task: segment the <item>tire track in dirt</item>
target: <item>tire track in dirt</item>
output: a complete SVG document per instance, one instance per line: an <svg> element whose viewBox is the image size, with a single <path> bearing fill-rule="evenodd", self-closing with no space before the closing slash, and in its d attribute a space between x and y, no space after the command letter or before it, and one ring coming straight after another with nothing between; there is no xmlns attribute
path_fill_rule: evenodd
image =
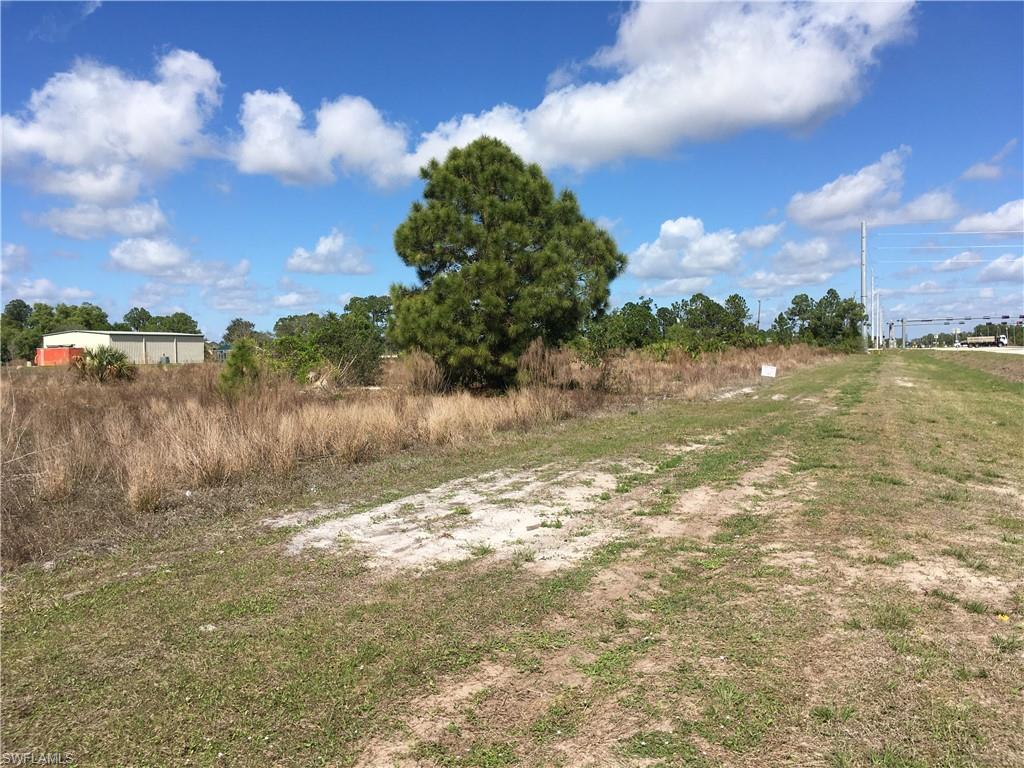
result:
<svg viewBox="0 0 1024 768"><path fill-rule="evenodd" d="M616 639L617 647L636 648L629 661L639 679L655 680L678 662L666 637L647 634L650 602L662 591L641 546L623 553L617 561L595 574L588 588L573 601L572 612L550 614L541 630L565 638L561 646L538 654L536 671L523 671L507 653L481 663L471 671L439 682L436 692L412 700L400 731L370 740L356 766L396 766L400 768L434 764L415 755L425 743L455 753L470 743L470 734L484 740L515 741L525 764L557 764L572 767L643 764L621 757L622 741L640 730L671 732L672 723L646 714L621 702L622 692L607 692L586 669L597 661L597 655L584 649L583 641L598 626L608 624L621 611L633 625ZM620 521L647 537L709 541L723 519L766 503L775 508L786 503L780 492L765 493L764 486L789 473L790 460L776 455L723 489L703 486L686 491L668 514L654 517L638 516L631 512L657 496L656 484L641 486L619 498ZM529 728L566 698L576 702L565 733L557 733L539 745L529 739ZM721 748L704 743L701 749L713 755ZM495 723L509 724L511 730L493 732ZM474 711L470 718L464 709L471 699ZM492 724L490 731L476 727L474 723ZM687 704L696 718L697 702ZM682 559L693 553L679 553Z"/></svg>

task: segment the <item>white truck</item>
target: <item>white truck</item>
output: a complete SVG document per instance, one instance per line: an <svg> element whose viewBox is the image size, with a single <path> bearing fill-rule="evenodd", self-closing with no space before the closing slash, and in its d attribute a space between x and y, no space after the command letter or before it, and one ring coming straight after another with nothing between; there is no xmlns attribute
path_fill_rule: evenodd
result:
<svg viewBox="0 0 1024 768"><path fill-rule="evenodd" d="M996 336L969 336L963 341L964 345L971 347L996 346L1000 347L1007 346L1007 336L1004 334Z"/></svg>

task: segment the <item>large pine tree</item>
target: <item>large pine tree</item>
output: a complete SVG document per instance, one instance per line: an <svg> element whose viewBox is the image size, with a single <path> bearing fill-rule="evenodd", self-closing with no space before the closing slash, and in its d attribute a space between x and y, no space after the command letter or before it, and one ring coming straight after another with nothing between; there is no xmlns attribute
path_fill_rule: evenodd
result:
<svg viewBox="0 0 1024 768"><path fill-rule="evenodd" d="M513 381L518 358L536 337L553 346L572 337L586 319L599 316L607 309L610 282L622 271L626 262L610 235L581 214L576 198L568 189L557 195L537 164L526 164L504 143L486 136L461 149L453 149L442 164L433 159L420 173L426 183L423 202L415 202L407 219L395 230L396 253L416 271L421 285L414 287L395 286L392 290L395 315L393 338L401 347L417 347L431 354L456 383L504 386Z"/></svg>

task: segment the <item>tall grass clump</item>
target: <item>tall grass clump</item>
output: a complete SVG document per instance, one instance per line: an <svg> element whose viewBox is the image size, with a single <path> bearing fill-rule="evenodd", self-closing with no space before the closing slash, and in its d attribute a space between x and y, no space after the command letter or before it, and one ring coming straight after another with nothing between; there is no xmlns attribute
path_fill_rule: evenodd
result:
<svg viewBox="0 0 1024 768"><path fill-rule="evenodd" d="M412 350L400 356L389 360L384 367L382 380L385 387L393 391L416 395L437 394L448 388L448 383L442 370L431 356L419 350Z"/></svg>

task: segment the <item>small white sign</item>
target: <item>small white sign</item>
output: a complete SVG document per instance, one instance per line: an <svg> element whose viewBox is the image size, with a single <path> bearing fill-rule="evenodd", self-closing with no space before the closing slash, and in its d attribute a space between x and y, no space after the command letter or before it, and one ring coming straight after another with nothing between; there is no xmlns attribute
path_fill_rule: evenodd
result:
<svg viewBox="0 0 1024 768"><path fill-rule="evenodd" d="M773 378L776 377L777 370L775 365L762 364L761 369L761 377L769 377Z"/></svg>

